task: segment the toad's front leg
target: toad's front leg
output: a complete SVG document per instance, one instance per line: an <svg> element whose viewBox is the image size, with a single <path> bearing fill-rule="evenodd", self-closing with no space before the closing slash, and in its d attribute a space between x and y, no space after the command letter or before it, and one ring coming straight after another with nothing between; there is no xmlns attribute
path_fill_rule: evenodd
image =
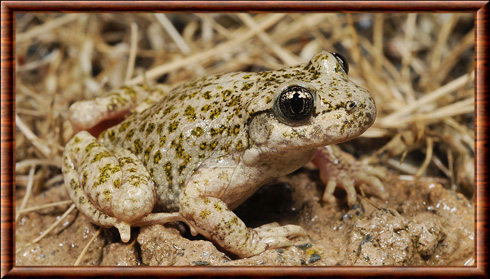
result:
<svg viewBox="0 0 490 279"><path fill-rule="evenodd" d="M237 217L228 207L224 202L217 198L209 197L193 197L185 196L182 201L180 212L187 221L196 231L217 244L224 249L240 257L248 257L259 254L268 249L278 248L293 245L292 238L306 235L306 233L301 227L294 225L278 226L277 224L271 225L266 225L253 229L247 228L244 222Z"/></svg>
<svg viewBox="0 0 490 279"><path fill-rule="evenodd" d="M385 201L388 197L388 193L380 179L383 179L389 175L383 168L365 165L358 161L351 155L343 151L336 145L331 145L321 148L317 148L316 154L312 162L319 168L321 180L327 185L323 197L323 201L330 202L335 202L334 191L337 186L344 188L347 194L347 204L352 205L357 202L357 197L356 186L361 187L361 185L371 186L364 189L369 193L375 193Z"/></svg>
<svg viewBox="0 0 490 279"><path fill-rule="evenodd" d="M80 101L74 103L70 107L68 115L74 131L80 131L85 130L91 133L92 135L97 136L103 131L122 121L129 112L134 110L141 111L159 100L167 94L164 85L159 85L154 87L150 87L145 85L140 84L133 86L123 86L93 99Z"/></svg>

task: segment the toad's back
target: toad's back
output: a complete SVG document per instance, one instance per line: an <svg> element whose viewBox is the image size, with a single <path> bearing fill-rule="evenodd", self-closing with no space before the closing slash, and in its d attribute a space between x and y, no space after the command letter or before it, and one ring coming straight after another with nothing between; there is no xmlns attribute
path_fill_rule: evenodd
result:
<svg viewBox="0 0 490 279"><path fill-rule="evenodd" d="M237 164L241 154L249 144L247 131L245 127L248 116L248 112L245 108L252 98L259 95L255 89L258 77L254 74L244 73L229 74L207 77L177 87L158 103L139 114L134 114L118 125L109 129L101 135L101 139L109 144L126 148L139 157L149 172L156 185L160 205L165 209L174 211L178 209L179 194L193 172L204 162L208 159L230 163Z"/></svg>

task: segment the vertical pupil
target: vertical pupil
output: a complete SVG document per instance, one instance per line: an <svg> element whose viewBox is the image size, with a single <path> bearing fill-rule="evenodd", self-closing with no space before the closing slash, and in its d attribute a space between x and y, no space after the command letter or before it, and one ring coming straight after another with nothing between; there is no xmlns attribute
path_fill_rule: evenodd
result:
<svg viewBox="0 0 490 279"><path fill-rule="evenodd" d="M304 106L304 101L305 101L298 92L295 92L291 100L290 105L291 105L291 109L295 114L299 113L303 110Z"/></svg>

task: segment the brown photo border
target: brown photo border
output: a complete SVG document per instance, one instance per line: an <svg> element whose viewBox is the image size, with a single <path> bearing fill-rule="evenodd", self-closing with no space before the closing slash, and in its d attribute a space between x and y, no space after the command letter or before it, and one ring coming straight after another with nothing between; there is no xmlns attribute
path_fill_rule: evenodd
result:
<svg viewBox="0 0 490 279"><path fill-rule="evenodd" d="M311 276L397 276L480 277L489 278L488 251L488 216L489 210L488 179L489 141L488 133L489 123L488 64L489 60L488 29L489 1L221 1L170 1L166 2L150 1L117 1L112 2L96 1L53 1L39 2L3 1L1 5L1 277L40 277L125 276L172 276ZM14 237L13 196L15 184L14 169L14 126L15 83L14 76L14 32L15 20L14 13L23 12L146 12L144 11L179 12L372 12L462 12L475 13L475 66L476 70L475 83L476 87L475 100L475 172L476 178L475 217L476 239L475 266L461 267L452 266L438 267L371 267L349 266L314 267L202 267L194 266L172 267L47 267L15 267L14 246Z"/></svg>

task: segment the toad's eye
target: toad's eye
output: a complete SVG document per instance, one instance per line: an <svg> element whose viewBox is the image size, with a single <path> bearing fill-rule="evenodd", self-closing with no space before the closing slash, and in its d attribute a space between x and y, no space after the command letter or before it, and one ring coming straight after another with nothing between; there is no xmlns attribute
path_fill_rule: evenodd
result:
<svg viewBox="0 0 490 279"><path fill-rule="evenodd" d="M337 60L346 74L348 74L349 70L349 65L346 59L341 55L337 53L332 53L333 55Z"/></svg>
<svg viewBox="0 0 490 279"><path fill-rule="evenodd" d="M295 85L287 88L283 91L277 99L274 106L274 112L278 115L285 120L294 121L298 121L303 120L309 117L312 113L314 109L314 96L310 90L301 86Z"/></svg>

